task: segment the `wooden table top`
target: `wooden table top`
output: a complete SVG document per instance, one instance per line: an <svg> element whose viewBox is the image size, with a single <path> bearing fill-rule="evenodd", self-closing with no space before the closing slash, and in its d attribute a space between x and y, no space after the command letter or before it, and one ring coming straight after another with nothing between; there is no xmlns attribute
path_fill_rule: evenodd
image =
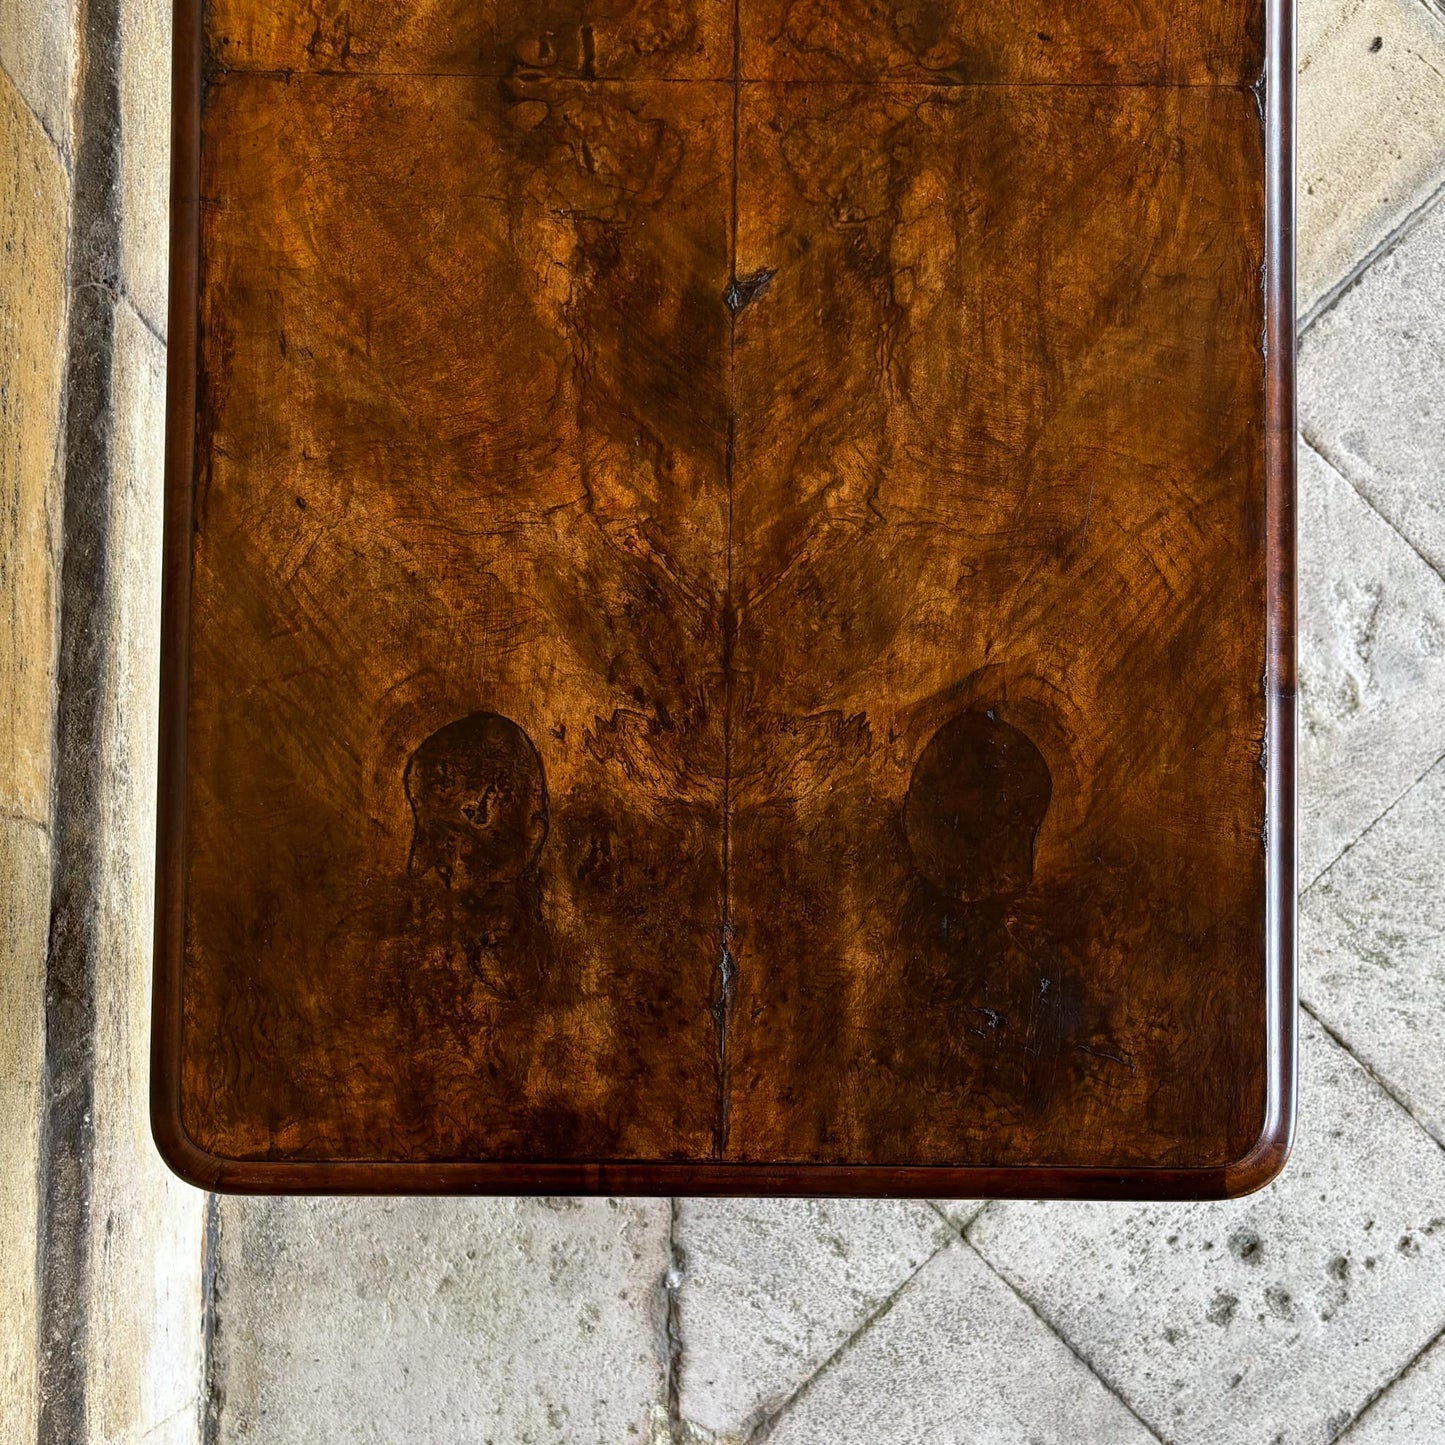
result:
<svg viewBox="0 0 1445 1445"><path fill-rule="evenodd" d="M1293 468L1290 15L1274 0L415 0L180 0L177 38L154 1126L169 1163L207 1188L271 1191L1217 1196L1254 1189L1282 1165L1293 1120Z"/></svg>

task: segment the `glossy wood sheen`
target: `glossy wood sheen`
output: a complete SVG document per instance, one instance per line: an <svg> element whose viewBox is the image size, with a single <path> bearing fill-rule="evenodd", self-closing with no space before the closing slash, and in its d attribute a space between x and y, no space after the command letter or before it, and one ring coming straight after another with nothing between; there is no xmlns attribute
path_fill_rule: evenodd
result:
<svg viewBox="0 0 1445 1445"><path fill-rule="evenodd" d="M846 0L635 0L632 4L219 0L178 10L161 829L153 1117L162 1152L197 1184L251 1190L1217 1195L1255 1188L1282 1165L1293 1117L1293 455L1289 16L1248 1L859 5Z"/></svg>

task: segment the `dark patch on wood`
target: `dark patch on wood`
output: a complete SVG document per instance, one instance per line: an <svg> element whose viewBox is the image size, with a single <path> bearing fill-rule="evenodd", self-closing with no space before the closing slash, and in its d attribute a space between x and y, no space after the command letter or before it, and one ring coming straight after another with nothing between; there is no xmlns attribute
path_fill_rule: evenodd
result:
<svg viewBox="0 0 1445 1445"><path fill-rule="evenodd" d="M945 896L967 903L1014 897L1032 882L1035 843L1049 806L1053 782L1044 756L1023 732L1000 719L992 708L981 712L965 712L944 725L932 738L915 764L904 801L905 828L917 870Z"/></svg>
<svg viewBox="0 0 1445 1445"><path fill-rule="evenodd" d="M733 278L724 294L724 300L730 311L735 315L764 293L777 273L771 269L765 269L746 276Z"/></svg>

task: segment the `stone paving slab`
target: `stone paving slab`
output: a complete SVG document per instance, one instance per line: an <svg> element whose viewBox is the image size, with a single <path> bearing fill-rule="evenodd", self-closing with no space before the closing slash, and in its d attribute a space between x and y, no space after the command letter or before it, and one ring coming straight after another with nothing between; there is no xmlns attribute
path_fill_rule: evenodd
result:
<svg viewBox="0 0 1445 1445"><path fill-rule="evenodd" d="M121 129L120 182L120 248L122 279L127 294L149 327L163 338L167 322L171 45L171 0L128 0L123 7L119 49Z"/></svg>
<svg viewBox="0 0 1445 1445"><path fill-rule="evenodd" d="M1306 968L1302 983L1304 997L1314 1010L1385 1082L1438 1141L1445 1143L1445 1050L1440 1039L1445 997L1445 769L1442 761L1384 817L1315 885L1302 904L1301 939Z"/></svg>
<svg viewBox="0 0 1445 1445"><path fill-rule="evenodd" d="M215 1366L220 1398L218 1445L352 1445L424 1442L434 1445L625 1445L649 1440L653 1407L665 1397L667 1259L670 1210L667 1200L329 1200L224 1198L220 1203L220 1272L217 1280Z"/></svg>
<svg viewBox="0 0 1445 1445"><path fill-rule="evenodd" d="M1378 260L1352 289L1304 335L1300 351L1300 419L1305 437L1440 571L1445 573L1445 399L1440 382L1445 365L1445 206L1437 206L1387 255Z"/></svg>
<svg viewBox="0 0 1445 1445"><path fill-rule="evenodd" d="M921 1266L956 1235L926 1203L814 1200L684 1200L679 1201L677 1236L683 1255L683 1280L678 1297L678 1322L684 1344L680 1365L681 1416L718 1436L741 1437L789 1397Z"/></svg>
<svg viewBox="0 0 1445 1445"><path fill-rule="evenodd" d="M1445 583L1339 473L1307 446L1301 446L1299 458L1300 572L1300 880L1308 884L1429 769L1445 751Z"/></svg>
<svg viewBox="0 0 1445 1445"><path fill-rule="evenodd" d="M994 1204L973 1223L968 1238L1166 1441L1185 1445L1290 1445L1329 1441L1445 1324L1445 1153L1307 1016L1302 1041L1301 1129L1295 1156L1278 1182L1246 1200L1216 1205Z"/></svg>
<svg viewBox="0 0 1445 1445"><path fill-rule="evenodd" d="M100 1442L184 1440L195 1438L202 1361L200 1319L203 1195L171 1174L158 1157L149 1133L148 1100L157 738L155 709L147 704L159 693L159 665L154 639L159 635L165 350L124 302L116 309L112 399L114 483L110 498L109 544L126 563L112 574L104 620L106 667L99 822L103 868L97 921L96 1052L94 1091L94 1168L91 1188L86 1411L89 1441Z"/></svg>
<svg viewBox="0 0 1445 1445"><path fill-rule="evenodd" d="M1012 1445L1148 1445L1156 1439L966 1244L958 1243L940 1253L908 1283L889 1310L848 1346L830 1370L799 1395L764 1439L771 1445Z"/></svg>
<svg viewBox="0 0 1445 1445"><path fill-rule="evenodd" d="M1340 1445L1436 1445L1445 1439L1445 1341L1437 1340L1360 1418L1357 1424L1340 1438Z"/></svg>
<svg viewBox="0 0 1445 1445"><path fill-rule="evenodd" d="M1445 22L1421 0L1301 0L1298 10L1298 309L1303 316L1351 275L1356 266L1380 246L1445 181Z"/></svg>

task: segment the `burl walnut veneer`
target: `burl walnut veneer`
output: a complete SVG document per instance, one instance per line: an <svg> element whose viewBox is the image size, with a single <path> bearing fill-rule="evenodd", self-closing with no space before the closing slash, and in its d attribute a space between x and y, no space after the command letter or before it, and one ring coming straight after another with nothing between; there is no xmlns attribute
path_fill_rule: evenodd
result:
<svg viewBox="0 0 1445 1445"><path fill-rule="evenodd" d="M179 0L154 1119L165 1157L195 1183L228 1190L1220 1195L1256 1188L1283 1163L1293 1115L1293 454L1289 12L1281 0Z"/></svg>

